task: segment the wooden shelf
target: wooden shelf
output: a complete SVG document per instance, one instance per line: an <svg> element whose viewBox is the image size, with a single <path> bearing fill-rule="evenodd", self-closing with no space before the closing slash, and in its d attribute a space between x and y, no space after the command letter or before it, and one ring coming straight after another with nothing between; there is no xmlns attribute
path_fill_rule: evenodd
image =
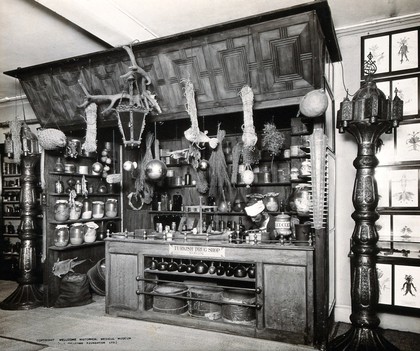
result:
<svg viewBox="0 0 420 351"><path fill-rule="evenodd" d="M5 237L11 237L18 238L19 236L19 235L15 233L11 234L10 233L6 233L2 235Z"/></svg>
<svg viewBox="0 0 420 351"><path fill-rule="evenodd" d="M20 204L20 201L10 201L4 200L3 203L3 205L12 204Z"/></svg>
<svg viewBox="0 0 420 351"><path fill-rule="evenodd" d="M67 246L63 247L50 246L48 249L50 250L57 251L67 251L77 249L86 248L94 246L103 245L105 244L105 242L101 240L97 240L97 241L90 243L85 243L85 242L79 245L75 245L69 244Z"/></svg>
<svg viewBox="0 0 420 351"><path fill-rule="evenodd" d="M14 257L18 257L19 255L19 253L11 252L3 252L3 256Z"/></svg>
<svg viewBox="0 0 420 351"><path fill-rule="evenodd" d="M274 186L290 186L291 184L291 182L271 182L269 183L253 183L249 186L252 187L257 187ZM245 187L248 185L244 184L237 184L236 187Z"/></svg>
<svg viewBox="0 0 420 351"><path fill-rule="evenodd" d="M19 216L4 216L3 219L8 219L12 220L17 219L21 219L21 217Z"/></svg>
<svg viewBox="0 0 420 351"><path fill-rule="evenodd" d="M210 279L215 280L225 280L234 281L251 282L255 282L255 278L243 277L242 278L238 277L230 276L226 276L225 274L221 275L213 274L205 273L207 274L198 274L194 272L192 273L173 271L169 271L165 270L163 271L156 269L157 270L152 270L148 268L144 270L144 273L147 273L161 275L181 276L186 277L197 277ZM206 259L206 261L211 261L207 259ZM234 267L232 266L232 268L236 268Z"/></svg>
<svg viewBox="0 0 420 351"><path fill-rule="evenodd" d="M74 173L56 172L53 171L48 173L51 175L65 176L76 177L83 177L81 176L96 178L102 178L102 175L86 174Z"/></svg>
<svg viewBox="0 0 420 351"><path fill-rule="evenodd" d="M96 218L84 219L81 218L76 220L58 221L51 221L48 223L53 224L69 224L78 223L95 222L106 221L119 220L122 218L118 216L116 217L104 217L97 219Z"/></svg>
<svg viewBox="0 0 420 351"><path fill-rule="evenodd" d="M3 190L21 190L21 187L19 186L17 187L3 187Z"/></svg>
<svg viewBox="0 0 420 351"><path fill-rule="evenodd" d="M120 194L112 193L87 193L88 197L111 196L120 196ZM67 193L57 193L49 192L48 195L53 196L61 197L66 196L68 197L70 195ZM78 194L77 196L83 196L82 194Z"/></svg>
<svg viewBox="0 0 420 351"><path fill-rule="evenodd" d="M9 177L19 177L21 176L20 172L19 174L2 174L2 175L4 178Z"/></svg>

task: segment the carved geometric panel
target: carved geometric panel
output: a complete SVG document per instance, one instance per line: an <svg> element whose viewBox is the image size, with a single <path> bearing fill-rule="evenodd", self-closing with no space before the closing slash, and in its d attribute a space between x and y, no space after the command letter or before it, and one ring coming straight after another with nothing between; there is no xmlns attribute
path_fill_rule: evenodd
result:
<svg viewBox="0 0 420 351"><path fill-rule="evenodd" d="M297 24L285 21L283 27L277 24L271 23L255 26L252 30L257 33L258 40L255 41L258 46L256 52L260 55L258 59L262 62L263 75L265 86L265 91L272 92L283 92L310 88L313 84L313 58L311 40L310 23L308 19L302 18Z"/></svg>

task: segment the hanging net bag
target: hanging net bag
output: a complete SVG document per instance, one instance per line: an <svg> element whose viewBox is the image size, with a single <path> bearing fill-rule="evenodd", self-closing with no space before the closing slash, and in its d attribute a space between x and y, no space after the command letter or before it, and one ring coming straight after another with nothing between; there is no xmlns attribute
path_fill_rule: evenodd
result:
<svg viewBox="0 0 420 351"><path fill-rule="evenodd" d="M66 137L64 133L60 130L51 128L47 128L45 129L41 129L37 131L38 142L40 146L42 146L43 149L48 150L55 150L61 148L63 148L66 144Z"/></svg>

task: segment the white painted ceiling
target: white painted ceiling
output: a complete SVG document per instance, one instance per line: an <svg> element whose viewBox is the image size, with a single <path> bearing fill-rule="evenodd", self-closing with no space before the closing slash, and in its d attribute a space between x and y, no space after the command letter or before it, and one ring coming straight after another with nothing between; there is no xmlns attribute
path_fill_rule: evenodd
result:
<svg viewBox="0 0 420 351"><path fill-rule="evenodd" d="M309 0L11 0L0 0L0 68L1 72L80 55L128 44L135 40L143 41L220 23L265 12L309 2ZM420 0L329 0L333 20L336 28L340 28L383 19L411 14L420 12ZM0 103L10 103L10 98L23 94L13 78L0 74Z"/></svg>

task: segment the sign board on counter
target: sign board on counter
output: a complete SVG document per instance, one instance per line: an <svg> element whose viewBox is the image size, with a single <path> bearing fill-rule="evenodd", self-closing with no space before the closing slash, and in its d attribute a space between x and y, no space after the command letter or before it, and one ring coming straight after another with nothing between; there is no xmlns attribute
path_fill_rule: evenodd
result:
<svg viewBox="0 0 420 351"><path fill-rule="evenodd" d="M194 257L204 257L221 258L225 258L225 248L221 247L196 246L188 245L169 245L169 254L180 255L184 255Z"/></svg>

